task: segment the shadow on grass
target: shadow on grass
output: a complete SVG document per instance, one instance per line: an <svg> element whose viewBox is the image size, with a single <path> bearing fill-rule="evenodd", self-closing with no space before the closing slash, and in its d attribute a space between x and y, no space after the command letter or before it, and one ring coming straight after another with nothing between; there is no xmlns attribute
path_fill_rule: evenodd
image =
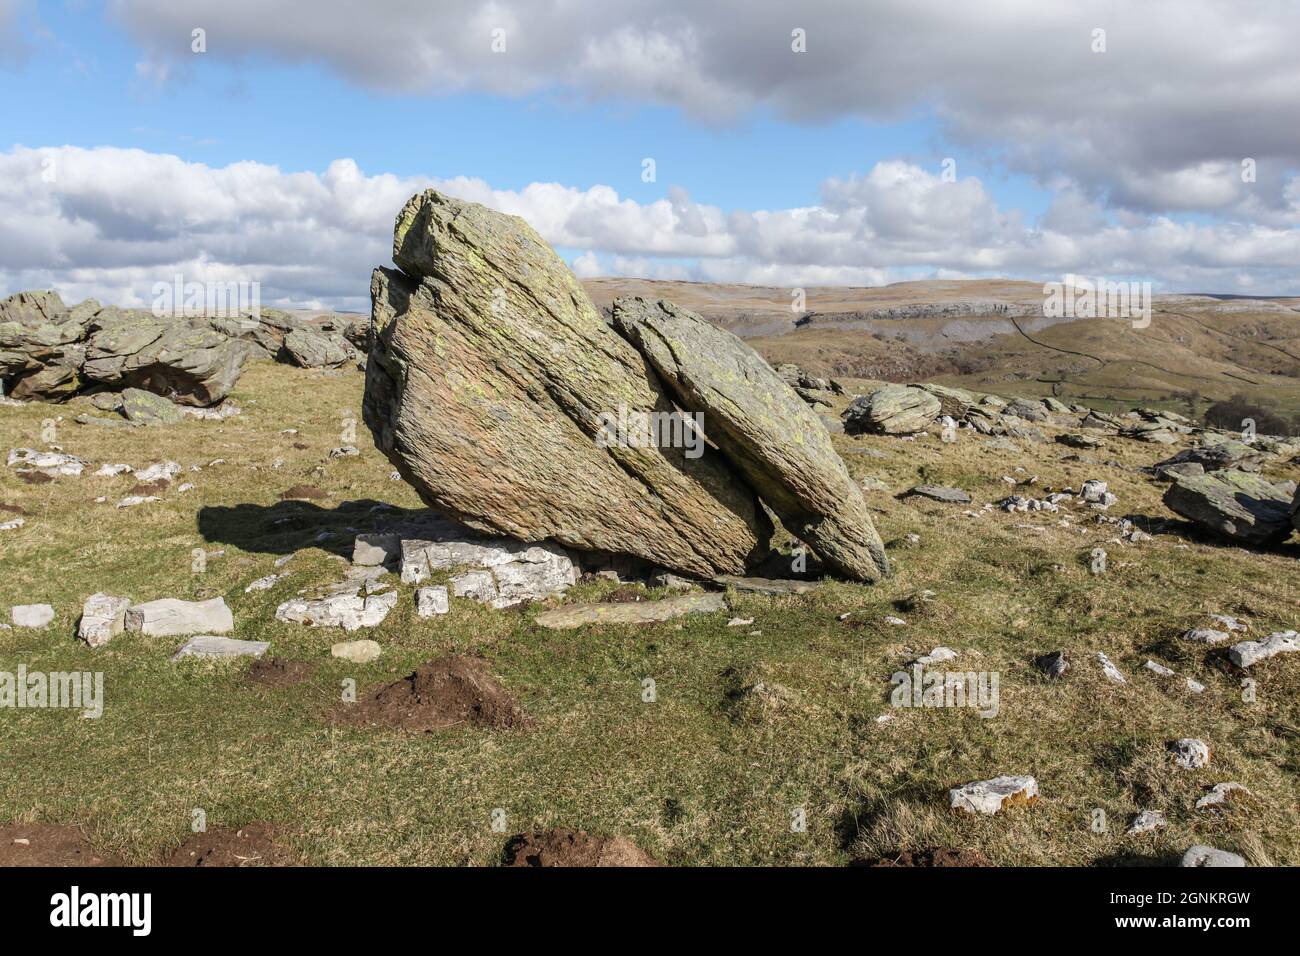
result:
<svg viewBox="0 0 1300 956"><path fill-rule="evenodd" d="M1154 535L1172 536L1193 544L1243 550L1255 553L1280 555L1300 559L1300 539L1284 539L1278 543L1253 545L1231 539L1213 532L1189 520L1133 514L1124 516L1138 529Z"/></svg>
<svg viewBox="0 0 1300 956"><path fill-rule="evenodd" d="M204 506L197 514L197 528L205 541L230 545L251 553L289 554L307 548L314 547L351 558L355 534L381 531L401 523L426 517L430 513L422 509L403 509L370 499L359 499L328 507L304 500L284 500L270 506L247 504L232 506Z"/></svg>

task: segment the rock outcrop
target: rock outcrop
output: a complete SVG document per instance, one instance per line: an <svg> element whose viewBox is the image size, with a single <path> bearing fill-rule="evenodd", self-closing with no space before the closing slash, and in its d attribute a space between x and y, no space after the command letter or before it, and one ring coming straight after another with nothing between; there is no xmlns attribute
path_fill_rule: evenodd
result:
<svg viewBox="0 0 1300 956"><path fill-rule="evenodd" d="M713 326L698 315L661 300L653 303L637 296L614 301L613 325L648 358L681 407L700 414L708 440L718 447L790 532L811 546L823 560L850 578L874 582L888 573L888 561L864 499L815 413L751 347L729 332Z"/></svg>
<svg viewBox="0 0 1300 956"><path fill-rule="evenodd" d="M234 386L249 355L249 346L202 324L135 316L103 323L98 317L90 323L82 374L88 380L113 388L134 387L170 397L178 403L199 406L213 405L223 400Z"/></svg>
<svg viewBox="0 0 1300 956"><path fill-rule="evenodd" d="M719 455L687 456L684 448L631 440L612 443L600 440L609 421L662 421L676 409L642 354L607 325L557 254L522 220L428 190L407 202L396 223L393 258L402 271L379 268L372 278L372 322L363 415L380 448L429 505L473 528L530 542L549 540L573 548L639 556L671 569L701 577L737 572L766 555L771 526L752 492Z"/></svg>
<svg viewBox="0 0 1300 956"><path fill-rule="evenodd" d="M145 310L104 306L92 299L70 307L54 291L19 292L0 302L0 382L4 393L18 400L62 401L87 390L138 388L163 396L183 405L206 407L219 403L230 393L249 358L270 359L304 367L332 368L354 361L368 346L368 330L354 316L328 315L305 318L272 308L235 316L201 316L158 314Z"/></svg>

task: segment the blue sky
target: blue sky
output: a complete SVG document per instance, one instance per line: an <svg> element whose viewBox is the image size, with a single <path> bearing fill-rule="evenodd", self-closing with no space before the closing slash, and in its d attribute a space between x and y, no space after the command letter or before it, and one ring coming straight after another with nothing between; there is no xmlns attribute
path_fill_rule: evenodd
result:
<svg viewBox="0 0 1300 956"><path fill-rule="evenodd" d="M780 4L746 5L754 23L737 24L734 12L664 1L652 17L622 0L598 5L451 2L413 15L410 4L375 2L361 15L334 4L119 0L108 4L0 1L0 77L6 104L0 119L0 162L22 171L57 159L77 176L11 199L16 218L52 216L49 260L41 262L28 247L0 272L5 292L37 280L126 297L141 278L171 267L266 274L283 301L337 301L337 290L311 276L315 264L240 252L234 240L254 221L270 236L296 227L242 206L228 190L247 187L236 164L256 164L258 189L300 213L299 225L355 218L357 204L400 205L399 192L432 183L528 217L579 271L783 284L872 284L917 276L1058 278L1061 272L1153 279L1161 288L1296 293L1297 143L1278 119L1293 111L1277 94L1294 69L1295 16L1266 34L1212 2L1092 5L1123 43L1109 59L1089 53L1089 19L1055 18L1016 0L991 3L978 20L915 16L916 4L881 2L861 24L833 4L809 4L808 54L792 59ZM330 263L363 277L396 208L375 208L349 253L342 234L330 236ZM191 207L177 218L203 227L172 230L150 177L159 187L219 194L232 210L224 225ZM147 205L185 249L171 261L160 251L110 241ZM1223 92L1241 52L1225 39L1236 29L1253 46L1252 87ZM1222 66L1171 77L1210 28ZM486 56L486 30L497 20L508 25L513 59ZM355 163L361 182L339 188L326 173L340 159ZM1240 156L1259 156L1261 182L1239 183ZM191 24L206 24L208 52L189 51ZM624 231L611 238L600 211L617 209ZM656 182L641 181L644 157L656 160ZM944 158L956 159L956 183L941 177ZM860 45L840 41L859 29Z"/></svg>
<svg viewBox="0 0 1300 956"><path fill-rule="evenodd" d="M999 199L1037 215L1050 198L1027 178L999 171L943 141L936 122L922 108L900 122L874 122L855 117L800 125L775 119L770 110L759 110L718 128L702 124L675 108L629 102L590 103L558 90L516 98L477 93L395 95L356 87L319 65L280 65L268 56L249 56L236 61L193 55L161 83L137 73L141 52L122 27L91 4L44 4L26 15L36 49L2 76L15 95L0 118L0 140L7 144L136 147L214 166L252 159L293 171L318 170L332 158L350 157L365 170L440 177L477 176L500 188L516 189L538 180L581 186L607 184L636 199L660 199L669 185L684 186L694 200L727 208L763 209L815 204L822 180L862 172L880 159L905 158L937 168L944 158L953 156L964 174L981 177ZM641 182L641 161L653 155L659 172L656 183ZM401 129L400 141L385 133Z"/></svg>

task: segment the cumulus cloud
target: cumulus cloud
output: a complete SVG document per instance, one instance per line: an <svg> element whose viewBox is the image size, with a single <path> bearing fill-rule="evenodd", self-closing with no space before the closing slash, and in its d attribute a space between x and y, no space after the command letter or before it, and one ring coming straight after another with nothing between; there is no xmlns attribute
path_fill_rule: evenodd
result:
<svg viewBox="0 0 1300 956"><path fill-rule="evenodd" d="M1001 209L977 178L951 181L907 162L883 162L856 176L822 183L822 200L814 206L767 210L727 210L695 202L680 189L655 202L638 203L601 184L585 189L539 182L517 190L500 190L477 178L432 179L363 172L352 159L337 159L320 172L291 172L253 161L215 167L141 150L16 147L0 156L0 291L55 287L72 299L91 296L126 305L147 304L153 284L182 273L188 281L259 281L264 303L366 310L369 270L390 261L392 221L407 197L428 186L526 218L551 244L578 251L572 265L584 277L605 274L794 286L833 284L873 285L915 277L1003 275L1041 280L1074 274L1153 278L1169 290L1300 293L1300 230L1283 225L1181 222L1164 216L1107 217L1081 193L1064 191L1040 222L1026 223L1018 212ZM1295 203L1300 189L1288 186L1291 222L1300 221Z"/></svg>
<svg viewBox="0 0 1300 956"><path fill-rule="evenodd" d="M352 5L282 0L271 17L260 0L115 0L110 7L157 62L188 57L191 28L207 29L209 57L257 56L324 64L361 85L410 93L441 94L469 88L507 95L560 89L593 99L613 97L680 107L704 121L731 121L762 105L797 123L850 116L889 120L928 110L941 120L947 139L999 157L1011 168L1046 179L1065 173L1092 199L1144 213L1198 211L1269 220L1287 207L1288 171L1300 166L1300 126L1294 122L1295 89L1300 88L1300 7L1285 0L1260 0L1245 7L1219 0L1102 0L1072 5L1016 0L961 4L945 0L883 0L870 4L807 0L799 5L763 0L737 5L681 0L612 0L578 5L567 0L442 0L438 3L372 0L362 16ZM1259 165L1257 182L1242 182L1239 164L1248 157ZM793 52L791 33L805 31L806 53Z"/></svg>

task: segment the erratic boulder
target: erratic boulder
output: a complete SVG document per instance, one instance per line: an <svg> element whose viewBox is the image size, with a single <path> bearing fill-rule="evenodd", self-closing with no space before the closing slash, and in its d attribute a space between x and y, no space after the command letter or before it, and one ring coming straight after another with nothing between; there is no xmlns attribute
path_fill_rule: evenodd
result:
<svg viewBox="0 0 1300 956"><path fill-rule="evenodd" d="M1235 470L1225 469L1200 475L1177 476L1162 498L1166 506L1180 515L1209 530L1243 544L1259 546L1280 543L1292 532L1292 495L1256 474Z"/></svg>
<svg viewBox="0 0 1300 956"><path fill-rule="evenodd" d="M646 356L682 408L701 415L705 435L719 448L792 534L809 544L822 559L850 578L874 582L887 574L888 561L862 495L817 416L764 359L733 334L710 324L698 315L662 300L653 303L641 297L615 299L613 310L614 327Z"/></svg>
<svg viewBox="0 0 1300 956"><path fill-rule="evenodd" d="M853 401L842 416L846 432L850 434L869 433L892 434L907 434L920 431L933 423L940 413L941 405L940 399L930 392L911 386L891 384L887 385Z"/></svg>
<svg viewBox="0 0 1300 956"><path fill-rule="evenodd" d="M684 449L653 443L600 441L608 421L674 413L673 403L642 355L605 322L576 279L550 247L523 220L429 190L410 199L397 218L393 259L403 271L378 268L372 278L372 319L363 413L377 444L429 505L477 530L535 543L546 539L575 548L634 555L697 577L737 572L766 555L771 526L752 492L718 454L688 457Z"/></svg>

